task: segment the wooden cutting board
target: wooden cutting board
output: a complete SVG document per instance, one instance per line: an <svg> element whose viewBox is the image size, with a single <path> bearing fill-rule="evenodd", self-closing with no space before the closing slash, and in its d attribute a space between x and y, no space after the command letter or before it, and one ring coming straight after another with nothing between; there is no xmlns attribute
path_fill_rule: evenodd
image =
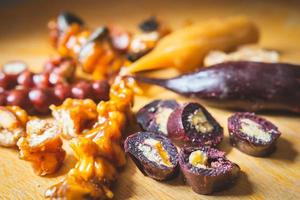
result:
<svg viewBox="0 0 300 200"><path fill-rule="evenodd" d="M82 16L91 27L109 23L117 23L127 28L134 29L136 23L150 15L155 14L166 20L173 27L178 27L189 21L199 21L214 17L222 17L240 14L248 15L256 21L261 30L261 46L277 50L282 54L282 61L300 63L300 4L295 2L281 1L266 2L256 1L243 2L239 1L161 1L157 0L151 1L70 1L28 1L8 0L0 3L0 65L10 60L23 60L29 63L33 70L38 71L43 62L54 53L48 42L46 25L48 20L53 17L61 10L71 10ZM207 108L216 118L225 129L225 138L220 147L227 154L228 158L240 165L242 173L235 185L229 189L210 196L199 195L193 192L182 180L181 176L172 181L164 182L158 182L143 176L130 159L124 171L120 172L120 176L114 188L115 199L164 200L179 199L177 200L193 199L300 199L300 116L288 114L273 114L263 115L277 125L283 134L278 141L277 151L268 158L257 158L246 155L233 148L229 144L227 128L227 119L231 112L209 107ZM29 163L19 159L17 150L0 148L0 199L43 199L43 194L46 188L60 180L74 164L74 158L68 156L65 164L59 172L47 177L39 177L34 174ZM145 96L136 98L135 110L152 100L158 98L174 98L183 102L189 100L157 87L146 87ZM156 73L165 76L174 74L173 70Z"/></svg>

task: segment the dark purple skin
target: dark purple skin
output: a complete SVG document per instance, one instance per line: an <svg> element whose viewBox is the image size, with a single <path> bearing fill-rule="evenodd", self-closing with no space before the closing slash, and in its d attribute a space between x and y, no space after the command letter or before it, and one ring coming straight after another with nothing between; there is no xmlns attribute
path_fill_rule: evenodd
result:
<svg viewBox="0 0 300 200"><path fill-rule="evenodd" d="M210 194L216 191L219 191L232 185L238 176L240 171L240 167L236 164L230 161L225 157L225 153L216 149L211 148L207 147L200 147L196 148L184 148L180 151L179 156L179 164L182 172L186 181L192 188L194 192L201 194ZM190 154L196 150L200 150L206 153L208 158L208 166L205 168L200 167L196 167L189 163L189 158Z"/></svg>
<svg viewBox="0 0 300 200"><path fill-rule="evenodd" d="M240 61L238 62L227 62L203 68L199 71L169 79L158 79L142 77L134 77L138 81L158 85L182 95L189 97L195 97L207 101L208 104L218 107L248 111L263 111L267 110L286 111L300 113L300 66L286 63L266 63L256 62Z"/></svg>
<svg viewBox="0 0 300 200"><path fill-rule="evenodd" d="M77 24L81 26L83 26L84 23L82 19L76 15L72 13L64 11L60 13L57 18L57 24L59 31L63 32L63 31L67 30L68 27L72 24Z"/></svg>
<svg viewBox="0 0 300 200"><path fill-rule="evenodd" d="M276 142L279 137L281 134L276 126L267 120L257 116L253 113L249 113L247 112L245 113L236 113L229 118L228 121L228 127L231 145L235 147L241 151L247 154L254 156L260 156L258 157L266 156L273 152L275 149ZM246 118L251 120L261 125L263 129L263 131L268 132L271 136L271 141L267 142L260 140L256 138L247 136L247 135L240 130L241 128L241 124L240 120L244 118Z"/></svg>
<svg viewBox="0 0 300 200"><path fill-rule="evenodd" d="M144 131L148 131L156 133L160 133L166 135L168 135L167 131L166 133L160 130L161 123L157 121L157 116L159 108L169 108L173 110L178 107L179 107L179 104L174 100L155 100L146 105L137 112L136 115L137 122ZM167 124L163 125L167 127Z"/></svg>
<svg viewBox="0 0 300 200"><path fill-rule="evenodd" d="M176 108L173 112L169 117L167 127L169 135L171 138L177 141L183 141L185 146L189 143L188 145L197 146L201 145L210 146L216 146L222 141L223 137L223 128L219 124L205 108L201 105L197 103L188 103ZM201 109L210 124L213 126L213 130L207 133L198 132L190 122L188 122L188 116L189 116L199 109Z"/></svg>
<svg viewBox="0 0 300 200"><path fill-rule="evenodd" d="M128 136L124 143L124 148L126 153L128 153L137 166L143 174L152 178L159 181L166 180L173 178L178 174L178 153L176 148L168 138L163 135L150 132L139 132L132 135ZM165 166L149 160L148 158L143 155L142 151L138 149L138 145L142 143L145 139L152 138L161 142L164 148L168 153L170 158L170 162L174 165L172 167Z"/></svg>

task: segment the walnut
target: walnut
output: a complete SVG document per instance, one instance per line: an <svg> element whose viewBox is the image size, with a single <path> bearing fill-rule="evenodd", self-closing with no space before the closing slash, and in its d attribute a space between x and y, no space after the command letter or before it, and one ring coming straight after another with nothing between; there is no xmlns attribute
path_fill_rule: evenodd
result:
<svg viewBox="0 0 300 200"><path fill-rule="evenodd" d="M96 112L95 118L99 120L94 124L93 128L81 135L81 137L73 138L70 144L71 147L77 160L75 167L68 173L67 177L58 184L53 186L46 191L45 196L52 199L82 199L86 198L91 199L105 199L113 197L113 193L109 188L116 179L117 173L117 168L124 166L126 159L125 154L120 144L121 135L126 123L128 122L128 113L131 113L131 108L133 100L133 90L134 82L128 82L128 80L119 78L113 85L110 91L111 95L111 99L106 102L101 102L91 110ZM59 106L65 109L65 112L69 112L75 107L72 103L72 100L69 100L63 104L69 104L72 106ZM78 117L82 115L82 112L77 112ZM60 110L57 106L52 110Z"/></svg>
<svg viewBox="0 0 300 200"><path fill-rule="evenodd" d="M96 105L92 100L88 99L81 100L79 99L66 99L62 105L58 106L51 105L50 109L52 110L52 114L56 121L58 125L62 130L62 135L66 138L68 139L79 136L83 130L91 128L93 124L97 121L98 113L97 115Z"/></svg>
<svg viewBox="0 0 300 200"><path fill-rule="evenodd" d="M87 138L83 137L79 138L72 139L71 146L78 161L74 168L69 172L67 176L62 182L58 184L53 186L46 191L45 196L51 198L57 199L61 198L72 199L83 199L88 197L91 199L104 199L104 197L112 198L113 194L108 188L109 184L116 179L116 175L117 175L115 167L109 161L102 157L98 155L98 147L92 140Z"/></svg>
<svg viewBox="0 0 300 200"><path fill-rule="evenodd" d="M27 124L26 129L26 136L21 137L17 143L20 150L20 158L28 161L32 162L33 167L36 174L42 176L56 172L61 166L65 157L65 152L62 148L63 143L59 136L61 132L57 126L50 120L49 120L35 118L30 120Z"/></svg>
<svg viewBox="0 0 300 200"><path fill-rule="evenodd" d="M25 135L25 125L28 119L28 115L27 115L26 111L25 111L19 107L15 106L9 106L3 107L5 106L0 106L0 119L1 117L0 124L0 146L11 147L15 147L18 140L21 136Z"/></svg>

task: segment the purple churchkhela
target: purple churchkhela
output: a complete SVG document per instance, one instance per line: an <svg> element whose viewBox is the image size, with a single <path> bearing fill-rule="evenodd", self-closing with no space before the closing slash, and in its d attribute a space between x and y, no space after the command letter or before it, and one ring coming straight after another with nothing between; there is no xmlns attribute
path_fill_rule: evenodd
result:
<svg viewBox="0 0 300 200"><path fill-rule="evenodd" d="M247 154L254 156L265 156L273 152L277 140L281 134L276 126L267 120L257 116L253 113L249 113L236 113L230 117L229 116L228 123L228 128L230 139L231 144L237 148L241 151Z"/></svg>
<svg viewBox="0 0 300 200"><path fill-rule="evenodd" d="M197 103L188 103L176 108L169 117L167 126L169 137L177 141L182 141L184 146L216 146L222 141L223 137L223 128L219 124L213 117L204 107Z"/></svg>
<svg viewBox="0 0 300 200"><path fill-rule="evenodd" d="M180 150L179 157L179 164L186 181L196 193L203 194L210 194L216 191L218 191L230 186L235 180L239 176L240 169L238 165L228 160L225 156L225 152L220 151L216 149L207 147L200 147L196 148L184 148Z"/></svg>
<svg viewBox="0 0 300 200"><path fill-rule="evenodd" d="M179 107L179 104L174 100L154 100L140 109L137 113L136 116L138 124L139 124L144 131L148 131L156 133L160 133L165 135L168 136L167 127L168 118L175 108Z"/></svg>
<svg viewBox="0 0 300 200"><path fill-rule="evenodd" d="M125 152L129 154L132 159L143 174L160 181L170 179L177 175L178 169L178 153L176 148L170 140L166 137L164 135L150 132L139 132L132 135L128 136L124 143Z"/></svg>
<svg viewBox="0 0 300 200"><path fill-rule="evenodd" d="M159 79L136 76L135 79L140 82L155 84L185 96L199 98L214 106L249 111L274 110L295 112L300 114L300 66L286 63L268 63L240 61L238 62L227 62L207 67L195 72L168 79Z"/></svg>

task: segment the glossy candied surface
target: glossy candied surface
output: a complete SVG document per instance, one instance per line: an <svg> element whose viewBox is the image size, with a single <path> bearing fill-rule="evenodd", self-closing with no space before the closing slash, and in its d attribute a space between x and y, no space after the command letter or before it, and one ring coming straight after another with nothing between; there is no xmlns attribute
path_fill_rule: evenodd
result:
<svg viewBox="0 0 300 200"><path fill-rule="evenodd" d="M259 26L262 36L259 44L264 47L279 50L282 54L283 61L300 63L299 38L300 31L299 22L300 17L299 4L294 1L274 1L270 3L266 1L220 1L216 0L208 1L177 1L171 0L161 1L155 0L135 1L131 0L125 1L106 1L92 0L89 4L82 0L69 2L58 0L53 0L50 5L43 1L32 0L23 4L14 4L11 0L9 6L1 5L1 46L0 63L2 64L10 60L18 59L26 61L38 73L39 68L53 51L49 45L46 23L49 18L56 15L63 8L69 8L74 12L80 14L92 28L108 22L116 23L124 27L135 29L137 22L155 13L161 18L169 22L172 28L178 28L188 20L193 21L204 20L218 16L223 17L235 15L238 11L251 17ZM267 159L259 159L246 155L231 147L228 140L227 119L233 112L207 107L224 128L225 138L220 148L227 153L227 157L231 160L237 161L240 166L244 171L236 185L230 189L216 194L218 196L202 196L195 193L178 178L170 182L174 184L161 183L149 178L145 178L130 160L118 179L114 189L116 199L149 200L163 199L168 200L199 199L260 199L265 198L300 199L300 194L298 184L300 167L299 162L300 143L299 132L299 116L284 114L277 115L265 114L261 115L276 124L283 133L277 145L278 150ZM58 182L74 164L74 158L67 157L66 164L56 175L48 178L38 177L33 172L29 162L19 160L17 152L4 148L0 148L1 162L0 175L6 179L0 179L0 189L1 197L9 199L43 199L43 193L49 186ZM157 87L146 87L144 91L145 96L137 97L135 103L135 111L142 107L154 99L161 98L174 98L180 101L187 102L191 101ZM172 70L151 73L155 76L171 77L177 74Z"/></svg>

